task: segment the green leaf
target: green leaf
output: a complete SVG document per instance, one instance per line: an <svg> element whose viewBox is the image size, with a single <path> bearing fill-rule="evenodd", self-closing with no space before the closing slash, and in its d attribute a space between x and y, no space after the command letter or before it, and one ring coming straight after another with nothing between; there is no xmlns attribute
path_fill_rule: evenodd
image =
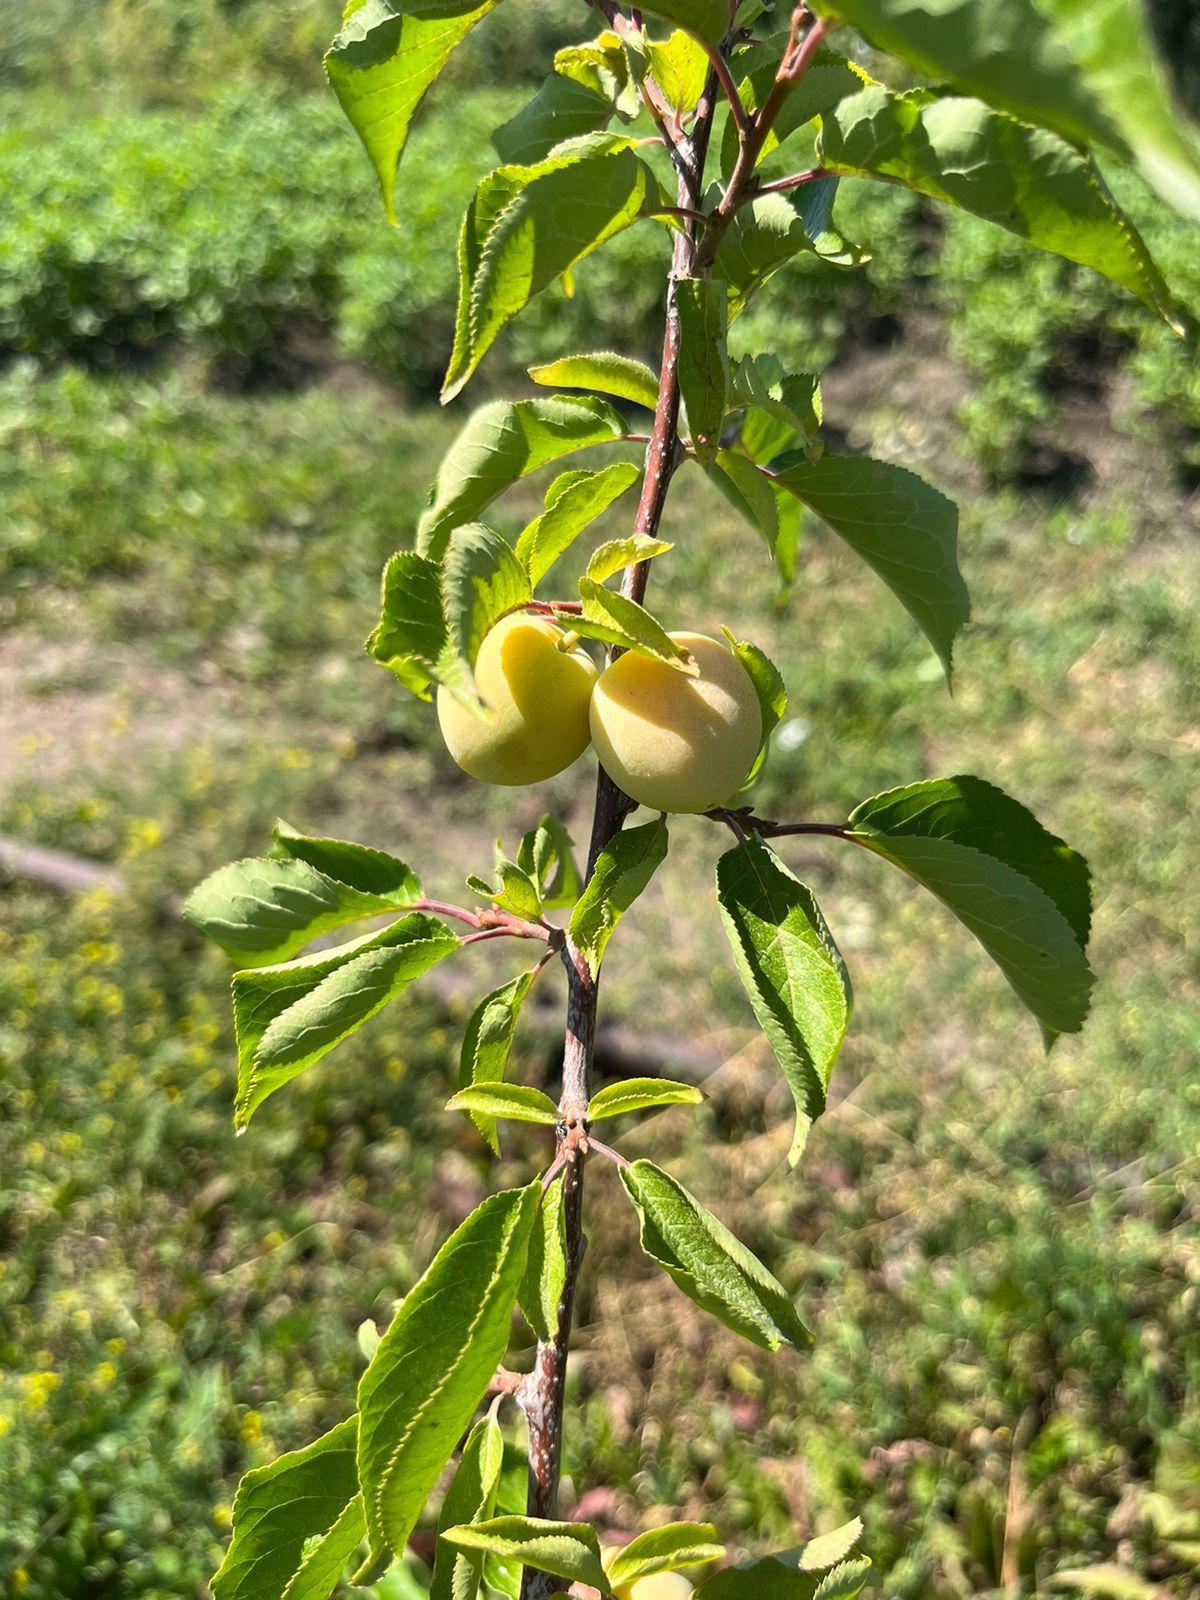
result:
<svg viewBox="0 0 1200 1600"><path fill-rule="evenodd" d="M671 550L674 546L667 542L637 534L628 537L607 541L596 549L589 560L586 570L586 577L596 583L602 583L618 573L628 566L648 561Z"/></svg>
<svg viewBox="0 0 1200 1600"><path fill-rule="evenodd" d="M607 945L620 919L646 887L667 853L668 833L665 822L660 818L649 823L618 832L601 851L587 884L571 916L568 931L569 940L589 964L594 975L599 969Z"/></svg>
<svg viewBox="0 0 1200 1600"><path fill-rule="evenodd" d="M582 888L582 880L574 858L571 838L565 827L556 817L548 814L542 818L537 827L524 835L517 852L517 863L537 887L543 907L553 909L574 904Z"/></svg>
<svg viewBox="0 0 1200 1600"><path fill-rule="evenodd" d="M532 597L532 588L525 567L502 537L481 523L457 527L449 537L442 569L442 600L446 623L446 638L437 669L442 682L469 705L479 705L473 669L483 638L503 615L520 607Z"/></svg>
<svg viewBox="0 0 1200 1600"><path fill-rule="evenodd" d="M533 874L522 864L507 859L503 853L501 842L496 840L494 870L499 885L496 889L474 874L466 879L469 888L502 909L529 920L536 920L541 916L543 908L541 892Z"/></svg>
<svg viewBox="0 0 1200 1600"><path fill-rule="evenodd" d="M860 67L832 51L823 48L817 54L799 82L788 94L764 141L759 158L759 165L768 158L794 133L873 80ZM778 69L778 52L774 51L770 60L757 67L740 82L739 92L748 113L757 112L773 87ZM721 147L722 173L727 183L732 175L739 150L737 125L729 118L726 124Z"/></svg>
<svg viewBox="0 0 1200 1600"><path fill-rule="evenodd" d="M272 857L283 859L300 860L348 888L386 902L387 908L411 905L423 898L422 886L410 868L401 860L379 849L340 839L304 835L282 819L277 819L272 830Z"/></svg>
<svg viewBox="0 0 1200 1600"><path fill-rule="evenodd" d="M365 0L349 13L324 60L329 79L345 114L360 137L376 171L389 221L398 222L393 200L396 175L412 119L425 94L465 35L492 9L498 0Z"/></svg>
<svg viewBox="0 0 1200 1600"><path fill-rule="evenodd" d="M407 687L421 698L428 699L436 664L445 642L445 626L441 598L441 574L438 565L412 550L394 553L384 568L381 585L381 618L365 642L368 654L395 673Z"/></svg>
<svg viewBox="0 0 1200 1600"><path fill-rule="evenodd" d="M507 164L527 164L539 162L563 141L588 134L607 127L615 108L610 100L568 77L553 73L544 82L532 99L516 114L492 132L491 141L501 161Z"/></svg>
<svg viewBox="0 0 1200 1600"><path fill-rule="evenodd" d="M430 493L430 504L418 526L419 550L434 562L441 562L451 530L469 522L507 488L526 475L574 451L624 438L625 424L619 413L600 399L557 395L515 402L497 401L484 406L472 415L444 457Z"/></svg>
<svg viewBox="0 0 1200 1600"><path fill-rule="evenodd" d="M786 713L788 698L782 677L775 665L759 647L748 641L740 641L724 626L723 631L733 653L746 671L754 686L759 703L762 720L762 734L759 752L742 788L748 788L756 778L764 762L771 734Z"/></svg>
<svg viewBox="0 0 1200 1600"><path fill-rule="evenodd" d="M1098 144L1135 158L1145 178L1173 205L1200 220L1200 156L1195 138L1172 102L1165 73L1155 54L1147 7L1130 0L993 0L982 10L974 0L816 0L815 11L842 16L883 49L909 62L930 78L949 80L954 86L1083 147Z"/></svg>
<svg viewBox="0 0 1200 1600"><path fill-rule="evenodd" d="M772 556L776 557L780 524L778 500L771 483L752 462L733 450L719 448L709 472L711 481L733 507L763 539Z"/></svg>
<svg viewBox="0 0 1200 1600"><path fill-rule="evenodd" d="M721 45L730 26L730 9L725 0L654 0L640 8L645 15L658 17L683 29L713 47Z"/></svg>
<svg viewBox="0 0 1200 1600"><path fill-rule="evenodd" d="M528 369L528 375L536 383L543 386L587 390L630 401L653 411L657 409L659 378L652 368L637 360L611 352L599 352L590 354L566 357Z"/></svg>
<svg viewBox="0 0 1200 1600"><path fill-rule="evenodd" d="M438 1523L439 1535L455 1525L485 1521L493 1514L503 1459L504 1443L501 1429L494 1415L489 1412L475 1424L464 1445L456 1472L443 1502ZM476 1553L457 1549L439 1537L428 1600L476 1600L482 1574L483 1558Z"/></svg>
<svg viewBox="0 0 1200 1600"><path fill-rule="evenodd" d="M762 1600L853 1600L862 1590L872 1569L869 1559L844 1560L861 1539L862 1523L856 1518L841 1527L809 1541L805 1546L713 1574L697 1591L697 1600Z"/></svg>
<svg viewBox="0 0 1200 1600"><path fill-rule="evenodd" d="M694 1086L663 1079L631 1078L608 1085L592 1096L587 1109L587 1121L597 1121L641 1110L656 1109L675 1104L701 1104L705 1098L702 1092Z"/></svg>
<svg viewBox="0 0 1200 1600"><path fill-rule="evenodd" d="M715 456L725 412L729 377L727 347L728 313L728 287L722 280L708 277L683 279L676 286L676 302L680 329L679 382L693 447L701 462L710 462Z"/></svg>
<svg viewBox="0 0 1200 1600"><path fill-rule="evenodd" d="M336 879L304 859L253 858L226 865L209 876L191 893L182 911L186 920L220 946L242 967L255 967L288 959L312 940L356 920L407 907L421 897L421 884L404 864L379 852L363 852L379 858L377 889L367 890ZM335 844L331 841L309 841L312 845Z"/></svg>
<svg viewBox="0 0 1200 1600"><path fill-rule="evenodd" d="M684 30L676 30L664 43L649 38L646 45L649 70L668 105L681 114L695 109L703 93L709 69L709 57L701 45Z"/></svg>
<svg viewBox="0 0 1200 1600"><path fill-rule="evenodd" d="M751 836L721 857L717 867L717 898L738 971L759 1022L784 1073L796 1105L796 1125L788 1162L794 1166L803 1150L810 1125L824 1111L828 1082L852 1014L852 993L844 964L812 893L757 836Z"/></svg>
<svg viewBox="0 0 1200 1600"><path fill-rule="evenodd" d="M682 1570L716 1560L724 1555L724 1545L717 1540L717 1530L713 1525L688 1522L667 1523L643 1533L619 1550L608 1564L608 1579L614 1587L628 1585L639 1579L658 1572Z"/></svg>
<svg viewBox="0 0 1200 1600"><path fill-rule="evenodd" d="M556 1105L545 1093L530 1086L500 1083L479 1083L458 1090L446 1104L446 1109L464 1111L471 1115L519 1121L554 1126L559 1119Z"/></svg>
<svg viewBox="0 0 1200 1600"><path fill-rule="evenodd" d="M518 1515L497 1517L485 1522L449 1530L443 1536L460 1548L476 1550L515 1560L528 1567L547 1572L571 1582L581 1582L608 1594L611 1590L600 1561L598 1540L594 1529L583 1523L549 1521Z"/></svg>
<svg viewBox="0 0 1200 1600"><path fill-rule="evenodd" d="M788 436L794 431L807 448L818 444L822 415L819 378L812 374L787 374L778 358L772 355L745 356L732 376L730 390L730 407L747 406L760 410L782 425ZM760 454L746 438L743 427L743 440L751 455L758 459Z"/></svg>
<svg viewBox="0 0 1200 1600"><path fill-rule="evenodd" d="M358 1387L359 1435L357 1463L373 1557L402 1552L429 1495L486 1390L505 1351L539 1197L537 1183L491 1195L455 1230L399 1307Z"/></svg>
<svg viewBox="0 0 1200 1600"><path fill-rule="evenodd" d="M468 1021L462 1043L460 1061L460 1086L494 1084L503 1082L521 1008L534 978L536 970L530 969L496 988L481 1001ZM500 1153L495 1118L472 1113L472 1121L496 1154Z"/></svg>
<svg viewBox="0 0 1200 1600"><path fill-rule="evenodd" d="M238 972L233 977L233 1009L238 1052L238 1089L235 1107L235 1126L243 1131L257 1107L270 1095L341 1042L427 970L458 948L459 941L439 920L414 912L378 932L287 963Z"/></svg>
<svg viewBox="0 0 1200 1600"><path fill-rule="evenodd" d="M784 1343L806 1350L813 1340L787 1292L754 1255L678 1182L646 1159L621 1170L621 1179L641 1219L641 1247L662 1267L686 1295L725 1324L760 1347L774 1351Z"/></svg>
<svg viewBox="0 0 1200 1600"><path fill-rule="evenodd" d="M696 676L699 669L689 651L673 639L651 614L637 602L585 576L579 580L578 589L582 602L582 616L572 616L570 625L574 632L658 660L690 676Z"/></svg>
<svg viewBox="0 0 1200 1600"><path fill-rule="evenodd" d="M964 776L906 786L867 800L850 815L851 837L904 869L939 898L974 933L1022 1001L1042 1025L1049 1043L1057 1033L1079 1031L1086 1017L1093 978L1085 954L1090 928L1090 879L1086 862L1002 791L980 779Z"/></svg>
<svg viewBox="0 0 1200 1600"><path fill-rule="evenodd" d="M631 73L631 56L619 34L607 28L595 40L559 49L554 56L555 72L586 88L609 103L610 107L627 120L634 119L641 107L638 85Z"/></svg>
<svg viewBox="0 0 1200 1600"><path fill-rule="evenodd" d="M658 182L627 142L605 134L592 134L560 144L546 160L527 166L500 166L481 181L465 217L459 247L460 295L455 342L442 393L444 403L462 389L497 336L537 293L658 203Z"/></svg>
<svg viewBox="0 0 1200 1600"><path fill-rule="evenodd" d="M779 458L772 468L776 484L798 498L832 528L886 583L929 639L950 681L954 636L969 617L969 600L957 563L957 509L951 501L909 471L863 457L824 456L815 463L798 451Z"/></svg>
<svg viewBox="0 0 1200 1600"><path fill-rule="evenodd" d="M563 1182L558 1180L551 1183L544 1194L528 1250L525 1274L517 1299L522 1313L539 1340L547 1343L555 1336L558 1322L558 1310L567 1279L567 1250Z"/></svg>
<svg viewBox="0 0 1200 1600"><path fill-rule="evenodd" d="M848 242L832 225L831 212L838 179L830 178L808 183L792 195L766 194L739 209L718 248L713 271L730 285L730 321L743 311L752 296L782 266L801 253L810 252L833 266L854 267L869 259L868 253Z"/></svg>
<svg viewBox="0 0 1200 1600"><path fill-rule="evenodd" d="M365 1520L361 1498L358 1494L347 1505L335 1524L319 1541L308 1546L296 1573L283 1592L281 1600L328 1600L343 1578L348 1563L357 1553L366 1533Z"/></svg>
<svg viewBox="0 0 1200 1600"><path fill-rule="evenodd" d="M545 498L546 510L525 528L516 542L516 554L526 567L531 584L536 586L582 531L593 522L641 478L641 469L633 462L618 462L593 472L573 471L562 474L551 483Z"/></svg>
<svg viewBox="0 0 1200 1600"><path fill-rule="evenodd" d="M878 177L967 210L1006 229L1035 246L1092 269L1133 292L1175 330L1182 331L1169 292L1137 231L1115 204L1093 162L1053 133L1030 127L974 98L940 97L924 90L896 96L878 84L841 103L823 118L817 159L826 169L843 175Z"/></svg>
<svg viewBox="0 0 1200 1600"><path fill-rule="evenodd" d="M241 1479L233 1505L233 1540L211 1584L214 1600L282 1600L324 1600L332 1591L364 1531L355 1468L356 1417L351 1417L309 1446L282 1456L269 1465L249 1472ZM336 1560L337 1565L326 1588L318 1586L315 1575ZM319 1537L321 1555L304 1559L307 1542Z"/></svg>
<svg viewBox="0 0 1200 1600"><path fill-rule="evenodd" d="M783 1558L767 1557L743 1566L728 1568L713 1575L696 1592L696 1600L854 1600L861 1594L872 1571L871 1562L864 1558L841 1564L823 1575L798 1570L785 1564Z"/></svg>

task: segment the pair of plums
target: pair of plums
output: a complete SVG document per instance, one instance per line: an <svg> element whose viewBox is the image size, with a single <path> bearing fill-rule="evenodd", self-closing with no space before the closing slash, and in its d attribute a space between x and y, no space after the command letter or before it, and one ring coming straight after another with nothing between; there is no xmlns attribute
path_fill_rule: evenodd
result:
<svg viewBox="0 0 1200 1600"><path fill-rule="evenodd" d="M703 812L731 798L745 780L761 743L762 719L757 693L747 672L725 643L704 635L680 631L670 637L690 652L700 671L692 677L658 661L628 651L599 674L591 659L556 623L518 611L501 618L482 640L475 666L476 689L488 716L469 710L444 687L438 691L437 712L446 747L460 768L482 782L527 786L566 769L594 742L603 769L626 794L647 808L669 812Z"/></svg>

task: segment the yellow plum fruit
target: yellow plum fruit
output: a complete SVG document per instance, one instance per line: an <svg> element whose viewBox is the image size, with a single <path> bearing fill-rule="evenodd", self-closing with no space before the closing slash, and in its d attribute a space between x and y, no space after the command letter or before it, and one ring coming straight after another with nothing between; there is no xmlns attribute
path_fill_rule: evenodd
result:
<svg viewBox="0 0 1200 1600"><path fill-rule="evenodd" d="M618 1600L688 1600L693 1593L693 1585L682 1573L672 1571L651 1574L626 1585L618 1585L614 1591Z"/></svg>
<svg viewBox="0 0 1200 1600"><path fill-rule="evenodd" d="M514 612L500 619L482 640L474 668L477 694L490 713L486 718L463 706L443 685L437 693L437 712L442 734L451 756L462 770L482 782L510 786L532 784L559 773L578 759L589 743L589 702L598 672L584 650L567 648L564 630L545 618Z"/></svg>
<svg viewBox="0 0 1200 1600"><path fill-rule="evenodd" d="M694 678L666 665L628 651L602 673L591 698L591 737L604 770L633 799L650 808L670 812L703 812L732 798L746 778L760 747L762 728L761 708L751 677L724 643L699 633L677 632L670 637L688 649L700 669Z"/></svg>

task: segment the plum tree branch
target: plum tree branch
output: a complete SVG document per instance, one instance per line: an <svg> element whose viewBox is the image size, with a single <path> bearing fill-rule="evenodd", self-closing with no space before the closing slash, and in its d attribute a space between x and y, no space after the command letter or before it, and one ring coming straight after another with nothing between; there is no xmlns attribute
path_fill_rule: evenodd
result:
<svg viewBox="0 0 1200 1600"><path fill-rule="evenodd" d="M578 1279L586 1243L583 1232L583 1176L587 1144L584 1118L588 1104L597 1019L598 980L589 963L568 939L562 951L569 981L562 1073L561 1122L554 1166L561 1169L567 1269L552 1338L539 1341L533 1368L520 1391L520 1402L527 1419L529 1440L528 1515L545 1518L555 1517L561 1460L567 1358ZM654 538L660 525L671 478L679 459L679 380L680 326L675 294L675 283L693 273L699 224L690 223L675 235L667 297L663 349L654 422L646 452L645 470L633 531ZM683 212L698 211L716 102L717 73L710 70L690 135L678 139L677 204ZM590 880L599 856L635 805L600 768L586 870ZM562 1580L528 1567L523 1570L521 1600L544 1600L566 1588ZM649 563L626 567L620 592L640 602L645 592Z"/></svg>

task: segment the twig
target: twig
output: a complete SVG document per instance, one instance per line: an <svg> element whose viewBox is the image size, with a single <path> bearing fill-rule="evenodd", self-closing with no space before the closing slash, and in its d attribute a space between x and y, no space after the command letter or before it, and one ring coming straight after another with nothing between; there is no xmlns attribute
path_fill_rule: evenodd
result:
<svg viewBox="0 0 1200 1600"><path fill-rule="evenodd" d="M750 808L735 809L720 807L703 813L707 818L724 823L741 839L750 831L764 837L775 837L809 835L820 835L854 839L853 831L844 825L809 822L784 823L755 816Z"/></svg>
<svg viewBox="0 0 1200 1600"><path fill-rule="evenodd" d="M816 167L797 174L757 186L745 198L755 199L768 194L788 191L830 176L827 170L822 167Z"/></svg>

